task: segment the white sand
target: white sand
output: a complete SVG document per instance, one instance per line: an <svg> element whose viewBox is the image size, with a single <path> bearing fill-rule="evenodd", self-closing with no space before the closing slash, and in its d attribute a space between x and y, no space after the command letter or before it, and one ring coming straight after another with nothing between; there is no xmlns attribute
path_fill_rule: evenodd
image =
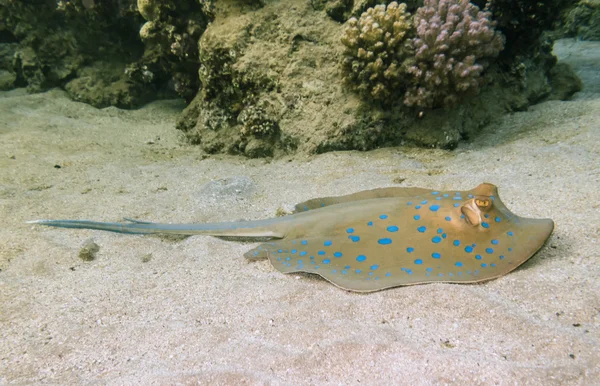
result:
<svg viewBox="0 0 600 386"><path fill-rule="evenodd" d="M600 103L599 86L590 84L590 91L571 102L546 102L491 125L477 140L454 151L394 148L368 152L336 152L306 159L268 161L222 156L200 157L198 149L179 142L173 122L182 105L178 102L156 102L138 111L100 110L68 100L60 90L32 96L16 90L0 96L0 384L416 384L493 384L568 385L597 384L600 377ZM135 236L85 230L52 229L24 224L29 219L70 218L115 221L127 216L159 222L198 222L272 217L277 209L310 198L392 185L395 177L407 178L402 186L465 190L485 181L498 184L503 201L517 214L529 217L551 217L557 226L547 245L521 268L503 278L477 285L437 284L403 287L365 295L346 292L315 276L280 274L265 261L249 263L241 255L254 245L199 236L182 239ZM77 256L81 245L91 236L101 248L95 260L87 263ZM570 44L571 60L587 46ZM232 184L210 183L227 177Z"/></svg>

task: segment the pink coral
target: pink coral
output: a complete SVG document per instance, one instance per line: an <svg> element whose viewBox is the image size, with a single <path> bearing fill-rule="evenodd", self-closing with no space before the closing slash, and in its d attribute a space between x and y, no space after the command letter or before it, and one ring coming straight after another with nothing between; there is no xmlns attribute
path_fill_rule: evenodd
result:
<svg viewBox="0 0 600 386"><path fill-rule="evenodd" d="M466 0L425 0L424 6L418 9L415 15L416 36L412 41L415 52L414 63L408 67L407 72L412 79L411 84L405 94L404 103L409 106L428 107L450 106L456 103L461 95L478 93L483 81L482 73L487 65L486 59L496 57L503 48L504 42L503 36L494 30L495 24L490 18L490 12L483 11Z"/></svg>

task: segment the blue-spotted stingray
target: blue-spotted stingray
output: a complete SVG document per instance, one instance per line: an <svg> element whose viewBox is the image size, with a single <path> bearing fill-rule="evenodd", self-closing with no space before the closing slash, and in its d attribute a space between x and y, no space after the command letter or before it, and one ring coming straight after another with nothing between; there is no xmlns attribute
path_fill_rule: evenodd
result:
<svg viewBox="0 0 600 386"><path fill-rule="evenodd" d="M347 290L362 292L376 291L392 287L434 282L471 283L493 279L511 272L537 252L552 233L554 225L552 219L530 219L516 216L500 200L496 186L484 183L469 191L438 191L420 188L383 188L360 192L344 196L313 199L297 205L292 215L264 220L197 224L163 224L128 220L124 224L74 220L40 220L31 222L54 227L93 229L132 234L168 234L249 237L268 237L272 239L246 253L245 257L253 260L268 258L274 267L283 273L306 272L319 275L337 286Z"/></svg>

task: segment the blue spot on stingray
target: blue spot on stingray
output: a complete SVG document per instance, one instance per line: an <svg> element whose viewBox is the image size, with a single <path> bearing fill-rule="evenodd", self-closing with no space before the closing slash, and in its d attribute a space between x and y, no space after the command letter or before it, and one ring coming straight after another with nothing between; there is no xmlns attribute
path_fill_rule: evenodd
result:
<svg viewBox="0 0 600 386"><path fill-rule="evenodd" d="M423 205L427 204L429 202L426 200L424 200L420 203Z"/></svg>
<svg viewBox="0 0 600 386"><path fill-rule="evenodd" d="M496 267L496 264L495 263L491 263L490 266L492 267Z"/></svg>
<svg viewBox="0 0 600 386"><path fill-rule="evenodd" d="M453 197L453 200L462 200L462 197L460 196L457 196Z"/></svg>
<svg viewBox="0 0 600 386"><path fill-rule="evenodd" d="M438 235L439 234L443 233L443 229L442 228L438 228L437 231Z"/></svg>
<svg viewBox="0 0 600 386"><path fill-rule="evenodd" d="M383 214L378 217L381 219L387 219L388 217L388 215L384 214Z"/></svg>
<svg viewBox="0 0 600 386"><path fill-rule="evenodd" d="M515 234L511 231L508 231L507 234L508 236L512 236Z"/></svg>
<svg viewBox="0 0 600 386"><path fill-rule="evenodd" d="M373 226L373 222L371 221L370 221L366 224L369 226Z"/></svg>
<svg viewBox="0 0 600 386"><path fill-rule="evenodd" d="M342 270L341 273L343 274L347 274L347 270Z"/></svg>
<svg viewBox="0 0 600 386"><path fill-rule="evenodd" d="M414 250L414 248L413 247L409 247L406 249L408 253L412 253Z"/></svg>
<svg viewBox="0 0 600 386"><path fill-rule="evenodd" d="M277 252L277 253L281 253L284 251L282 249L278 249Z"/></svg>
<svg viewBox="0 0 600 386"><path fill-rule="evenodd" d="M304 256L308 253L305 251L301 251L299 254L299 256Z"/></svg>
<svg viewBox="0 0 600 386"><path fill-rule="evenodd" d="M388 271L385 275L386 277L390 277L391 275L390 271L389 273Z"/></svg>
<svg viewBox="0 0 600 386"><path fill-rule="evenodd" d="M416 205L415 208L415 209L419 209L422 207L420 205Z"/></svg>
<svg viewBox="0 0 600 386"><path fill-rule="evenodd" d="M456 262L455 265L457 267L462 267L463 266L462 262Z"/></svg>
<svg viewBox="0 0 600 386"><path fill-rule="evenodd" d="M289 257L287 257L286 260L287 261L291 260L291 258Z"/></svg>
<svg viewBox="0 0 600 386"><path fill-rule="evenodd" d="M471 246L466 246L465 248L465 252L469 253L473 252L473 247Z"/></svg>
<svg viewBox="0 0 600 386"><path fill-rule="evenodd" d="M491 248L486 248L486 253L491 254L495 253L493 252L495 251Z"/></svg>
<svg viewBox="0 0 600 386"><path fill-rule="evenodd" d="M443 277L444 276L443 273L439 273L438 275L439 277Z"/></svg>
<svg viewBox="0 0 600 386"><path fill-rule="evenodd" d="M465 218L464 214L461 214L460 218L463 219Z"/></svg>
<svg viewBox="0 0 600 386"><path fill-rule="evenodd" d="M293 254L297 253L297 250L296 249L292 249L291 252L291 254Z"/></svg>
<svg viewBox="0 0 600 386"><path fill-rule="evenodd" d="M357 269L356 268L355 273L358 273L356 274L363 272L359 269Z"/></svg>
<svg viewBox="0 0 600 386"><path fill-rule="evenodd" d="M343 255L342 253L338 251L339 252L336 252L334 253L334 257L339 258L343 256Z"/></svg>
<svg viewBox="0 0 600 386"><path fill-rule="evenodd" d="M434 243L438 243L441 242L442 239L440 238L442 237L436 236L432 238L432 242Z"/></svg>
<svg viewBox="0 0 600 386"><path fill-rule="evenodd" d="M474 257L478 260L481 260L482 258L482 256L478 254Z"/></svg>
<svg viewBox="0 0 600 386"><path fill-rule="evenodd" d="M416 229L421 233L424 233L426 231L426 227L425 226L421 226Z"/></svg>
<svg viewBox="0 0 600 386"><path fill-rule="evenodd" d="M440 200L443 198L441 197L436 197L436 200Z"/></svg>
<svg viewBox="0 0 600 386"><path fill-rule="evenodd" d="M396 232L400 229L396 226L389 226L388 228L387 226L387 231L392 232Z"/></svg>
<svg viewBox="0 0 600 386"><path fill-rule="evenodd" d="M454 203L453 205L454 207L458 207L461 205L458 203Z"/></svg>
<svg viewBox="0 0 600 386"><path fill-rule="evenodd" d="M332 244L333 243L329 240L327 240L324 242L324 246L331 246Z"/></svg>
<svg viewBox="0 0 600 386"><path fill-rule="evenodd" d="M308 211L308 207L306 206L305 206L302 208L306 211Z"/></svg>
<svg viewBox="0 0 600 386"><path fill-rule="evenodd" d="M361 255L357 256L356 260L359 262L364 262L366 260L366 256L364 255Z"/></svg>
<svg viewBox="0 0 600 386"><path fill-rule="evenodd" d="M316 271L317 268L318 270L320 266L318 265L317 265L314 267Z"/></svg>
<svg viewBox="0 0 600 386"><path fill-rule="evenodd" d="M408 206L412 205L412 201L409 201L408 203L407 201L407 205L410 205Z"/></svg>
<svg viewBox="0 0 600 386"><path fill-rule="evenodd" d="M432 253L432 257L436 259L437 259L441 258L441 254L437 252L433 252L435 253Z"/></svg>
<svg viewBox="0 0 600 386"><path fill-rule="evenodd" d="M489 214L485 213L487 214L484 214L485 219L486 218L489 218Z"/></svg>
<svg viewBox="0 0 600 386"><path fill-rule="evenodd" d="M323 203L322 202L320 206L323 207L326 205Z"/></svg>
<svg viewBox="0 0 600 386"><path fill-rule="evenodd" d="M327 253L325 251L321 250L319 252L318 250L318 255L324 255Z"/></svg>
<svg viewBox="0 0 600 386"><path fill-rule="evenodd" d="M302 240L301 243L302 245L306 245L308 243L307 240Z"/></svg>
<svg viewBox="0 0 600 386"><path fill-rule="evenodd" d="M277 260L280 261L283 259L280 257L278 257Z"/></svg>
<svg viewBox="0 0 600 386"><path fill-rule="evenodd" d="M513 248L508 248L508 251L511 252L513 251Z"/></svg>
<svg viewBox="0 0 600 386"><path fill-rule="evenodd" d="M486 263L482 263L481 266L482 267L484 268L488 266L487 265Z"/></svg>
<svg viewBox="0 0 600 386"><path fill-rule="evenodd" d="M378 269L380 267L377 265L373 265L369 268L373 271L374 271Z"/></svg>
<svg viewBox="0 0 600 386"><path fill-rule="evenodd" d="M447 238L447 234L445 233L443 233L442 236L443 239L446 239Z"/></svg>
<svg viewBox="0 0 600 386"><path fill-rule="evenodd" d="M298 265L302 265L303 264L303 260L298 260L297 263Z"/></svg>
<svg viewBox="0 0 600 386"><path fill-rule="evenodd" d="M473 198L474 196L472 194L468 194L468 198Z"/></svg>
<svg viewBox="0 0 600 386"><path fill-rule="evenodd" d="M496 221L497 223L501 222L501 218L499 217L495 217L494 221L495 219L495 223Z"/></svg>
<svg viewBox="0 0 600 386"><path fill-rule="evenodd" d="M412 217L416 220L419 220L420 219L420 215L416 215Z"/></svg>
<svg viewBox="0 0 600 386"><path fill-rule="evenodd" d="M411 271L413 270L407 269L406 268L405 272L410 275L412 275L413 272Z"/></svg>
<svg viewBox="0 0 600 386"><path fill-rule="evenodd" d="M314 259L314 256L311 256L308 258L313 259Z"/></svg>
<svg viewBox="0 0 600 386"><path fill-rule="evenodd" d="M350 267L351 266L347 265L346 264L345 269L350 269Z"/></svg>
<svg viewBox="0 0 600 386"><path fill-rule="evenodd" d="M498 245L499 243L500 242L496 239L492 239L494 240L491 240L491 243L494 245Z"/></svg>
<svg viewBox="0 0 600 386"><path fill-rule="evenodd" d="M430 194L434 195L438 195L440 193L438 191L434 191Z"/></svg>
<svg viewBox="0 0 600 386"><path fill-rule="evenodd" d="M486 222L482 222L481 224L483 228L489 228L489 224Z"/></svg>
<svg viewBox="0 0 600 386"><path fill-rule="evenodd" d="M426 268L427 273L428 272L432 272L433 269L431 268Z"/></svg>
<svg viewBox="0 0 600 386"><path fill-rule="evenodd" d="M460 241L458 240L454 240L453 243L454 246L460 246Z"/></svg>
<svg viewBox="0 0 600 386"><path fill-rule="evenodd" d="M353 228L349 228L345 231L350 234L353 233L354 233L354 229Z"/></svg>
<svg viewBox="0 0 600 386"><path fill-rule="evenodd" d="M378 243L382 245L387 245L392 243L392 240L389 238L382 238L378 240Z"/></svg>
<svg viewBox="0 0 600 386"><path fill-rule="evenodd" d="M501 260L502 260L506 257L504 255L500 255L499 258Z"/></svg>
<svg viewBox="0 0 600 386"><path fill-rule="evenodd" d="M414 262L415 264L420 265L423 263L422 259L416 259Z"/></svg>
<svg viewBox="0 0 600 386"><path fill-rule="evenodd" d="M447 216L445 218L446 221L451 221L451 217Z"/></svg>
<svg viewBox="0 0 600 386"><path fill-rule="evenodd" d="M347 237L353 241L353 242L357 242L360 241L360 237L358 236L349 236Z"/></svg>
<svg viewBox="0 0 600 386"><path fill-rule="evenodd" d="M445 193L444 195L443 193L443 197L447 197L445 198L449 197L449 194Z"/></svg>
<svg viewBox="0 0 600 386"><path fill-rule="evenodd" d="M337 273L337 271L338 270L334 269L330 272L335 273Z"/></svg>
<svg viewBox="0 0 600 386"><path fill-rule="evenodd" d="M438 205L431 205L430 208L431 211L435 211L434 212L439 210L440 206Z"/></svg>

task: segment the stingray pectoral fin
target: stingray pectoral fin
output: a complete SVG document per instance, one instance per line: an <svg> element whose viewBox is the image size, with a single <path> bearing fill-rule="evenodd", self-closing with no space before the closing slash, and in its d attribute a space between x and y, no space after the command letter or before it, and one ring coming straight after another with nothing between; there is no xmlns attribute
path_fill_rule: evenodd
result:
<svg viewBox="0 0 600 386"><path fill-rule="evenodd" d="M517 257L515 257L515 268L525 262L537 252L545 243L549 238L554 228L554 222L550 219L540 219L520 218L515 231L515 244L514 251Z"/></svg>
<svg viewBox="0 0 600 386"><path fill-rule="evenodd" d="M249 252L246 257L253 259L268 257L274 268L284 273L304 272L319 275L333 284L343 289L358 292L370 292L392 287L427 282L428 278L406 268L412 266L414 257L408 255L403 251L394 251L386 238L369 237L365 234L364 240L354 235L329 238L315 238L291 240L281 240L262 244L257 248Z"/></svg>

